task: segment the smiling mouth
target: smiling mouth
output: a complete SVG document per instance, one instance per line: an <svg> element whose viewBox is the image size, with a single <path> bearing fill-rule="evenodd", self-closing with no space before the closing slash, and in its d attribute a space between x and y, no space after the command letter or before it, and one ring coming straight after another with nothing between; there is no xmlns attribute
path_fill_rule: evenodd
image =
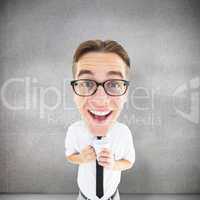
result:
<svg viewBox="0 0 200 200"><path fill-rule="evenodd" d="M89 113L91 117L95 120L99 122L103 122L104 121L111 115L112 111L108 111L102 112L103 111L99 112L101 111L88 110Z"/></svg>

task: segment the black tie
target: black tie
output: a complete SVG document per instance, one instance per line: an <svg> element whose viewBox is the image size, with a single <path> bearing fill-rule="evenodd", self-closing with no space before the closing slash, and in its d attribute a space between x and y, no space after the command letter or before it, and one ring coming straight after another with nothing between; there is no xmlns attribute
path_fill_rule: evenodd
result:
<svg viewBox="0 0 200 200"><path fill-rule="evenodd" d="M96 197L97 195L100 199L104 194L103 189L103 166L99 165L97 159L96 162ZM102 137L101 136L97 136L97 138L99 141Z"/></svg>

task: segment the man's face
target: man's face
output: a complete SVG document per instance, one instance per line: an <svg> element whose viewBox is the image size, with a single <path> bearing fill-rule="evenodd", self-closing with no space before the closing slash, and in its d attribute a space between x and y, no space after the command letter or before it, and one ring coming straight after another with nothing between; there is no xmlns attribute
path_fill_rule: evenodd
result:
<svg viewBox="0 0 200 200"><path fill-rule="evenodd" d="M76 94L74 94L74 99L77 106L82 117L85 121L91 133L97 136L105 136L109 128L111 127L112 123L116 121L120 113L127 98L127 92L121 96L110 96L106 94L103 87L99 86L95 94L85 97L79 96ZM114 79L126 79L126 73L127 67L125 63L117 54L113 53L90 52L85 54L81 57L77 63L75 77L76 80L83 79L87 79L94 80L98 82L103 82L107 80Z"/></svg>

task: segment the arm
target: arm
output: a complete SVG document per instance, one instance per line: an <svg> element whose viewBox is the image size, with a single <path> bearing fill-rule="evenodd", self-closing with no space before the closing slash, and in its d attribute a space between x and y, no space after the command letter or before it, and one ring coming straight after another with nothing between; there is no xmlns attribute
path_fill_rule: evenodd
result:
<svg viewBox="0 0 200 200"><path fill-rule="evenodd" d="M114 161L113 168L111 169L116 170L120 170L121 171L126 170L132 168L133 164L133 163L130 162L130 161L122 159L123 160L120 160Z"/></svg>
<svg viewBox="0 0 200 200"><path fill-rule="evenodd" d="M78 164L78 165L83 163L83 161L80 154L79 153L75 153L71 155L66 157L68 161L74 164Z"/></svg>
<svg viewBox="0 0 200 200"><path fill-rule="evenodd" d="M133 163L132 163L128 160L123 159L117 160L115 160L111 150L110 149L102 148L104 149L100 152L99 159L99 164L103 166L104 167L106 167L116 171L117 170L123 171L124 170L130 169L133 165Z"/></svg>
<svg viewBox="0 0 200 200"><path fill-rule="evenodd" d="M133 138L131 133L129 129L127 127L127 134L124 134L125 137L122 139L124 139L123 143L125 144L123 148L123 151L120 152L123 154L119 155L116 155L115 159L116 159L114 163L113 170L126 170L132 168L135 162L135 150L133 142Z"/></svg>
<svg viewBox="0 0 200 200"><path fill-rule="evenodd" d="M78 164L78 165L89 162L95 160L96 160L96 154L94 148L91 146L90 145L86 146L80 153L75 153L70 155L66 157L68 161L74 164Z"/></svg>

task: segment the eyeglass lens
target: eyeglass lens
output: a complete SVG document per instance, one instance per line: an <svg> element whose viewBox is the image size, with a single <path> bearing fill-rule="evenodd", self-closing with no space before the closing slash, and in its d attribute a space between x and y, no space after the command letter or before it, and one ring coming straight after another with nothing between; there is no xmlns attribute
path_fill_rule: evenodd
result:
<svg viewBox="0 0 200 200"><path fill-rule="evenodd" d="M78 80L73 83L74 92L75 91L78 95L85 96L89 96L93 94L94 94L97 89L98 85L96 81L92 80ZM122 95L126 92L127 86L126 82L123 80L118 80L112 79L114 80L109 80L104 82L103 86L106 93L110 95L117 96Z"/></svg>

